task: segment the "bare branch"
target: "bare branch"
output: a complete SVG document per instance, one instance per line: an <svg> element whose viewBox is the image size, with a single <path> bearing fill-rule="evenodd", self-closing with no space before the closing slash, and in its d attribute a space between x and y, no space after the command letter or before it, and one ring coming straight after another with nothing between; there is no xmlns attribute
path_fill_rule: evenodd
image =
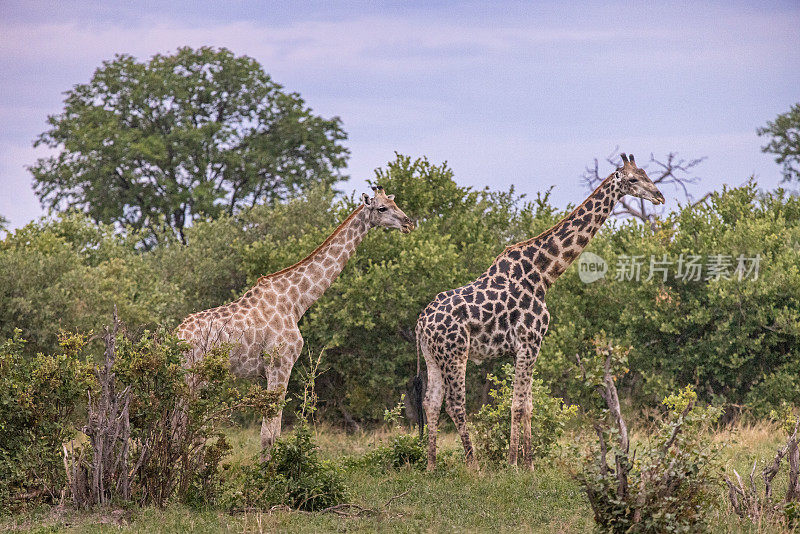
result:
<svg viewBox="0 0 800 534"><path fill-rule="evenodd" d="M683 421L685 417L694 406L695 402L693 401L688 404L684 409L680 415L670 436L663 449L663 454L667 454L667 453L674 442L683 424Z"/></svg>
<svg viewBox="0 0 800 534"><path fill-rule="evenodd" d="M695 175L696 169L706 158L705 157L689 159L681 158L674 152L669 152L663 161L656 159L652 153L647 164L641 167L646 170L653 183L660 187L667 185L680 192L686 201L693 205L700 204L709 197L708 193L695 203L687 185L699 183L700 178ZM663 208L659 210L640 199L622 199L611 215L618 217L633 217L653 226L655 222L663 213ZM586 167L581 178L582 182L590 189L596 188L605 178L601 173L598 159L594 158L592 165ZM620 148L616 147L612 154L606 157L605 162L613 169L619 168L623 164L618 154Z"/></svg>
<svg viewBox="0 0 800 534"><path fill-rule="evenodd" d="M800 425L800 417L795 424L794 430L787 443L787 449L789 468L789 480L787 492L785 499L787 503L793 500L800 498L800 468L800 450L798 447L797 432Z"/></svg>
<svg viewBox="0 0 800 534"><path fill-rule="evenodd" d="M739 473L733 468L737 483L735 484L725 475L724 479L729 489L729 499L734 510L741 517L747 517L756 522L760 522L766 517L782 516L785 504L800 498L800 482L797 477L800 469L800 451L798 451L797 433L800 426L800 418L797 418L793 432L789 437L785 446L778 450L771 464L762 469L762 476L764 480L764 497L759 499L755 476L757 461L754 461L749 479L750 483L749 488L745 486ZM789 481L787 491L783 504L777 503L772 500L772 481L779 471L783 459L788 453Z"/></svg>
<svg viewBox="0 0 800 534"><path fill-rule="evenodd" d="M594 423L594 428L598 436L600 445L600 471L603 478L607 476L608 472L607 455L607 446L604 435L604 430L600 424Z"/></svg>

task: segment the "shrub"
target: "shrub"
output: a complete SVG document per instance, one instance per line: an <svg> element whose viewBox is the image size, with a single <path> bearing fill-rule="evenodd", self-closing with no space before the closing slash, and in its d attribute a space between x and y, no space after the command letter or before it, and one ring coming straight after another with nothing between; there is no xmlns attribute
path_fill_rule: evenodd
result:
<svg viewBox="0 0 800 534"><path fill-rule="evenodd" d="M780 409L771 411L770 417L777 422L788 437L785 445L779 449L771 462L764 465L760 473L763 484L763 494L759 496L759 489L756 482L756 470L757 462L754 462L749 478L749 485L745 484L737 471L733 469L736 480L736 484L726 475L724 479L728 488L729 499L734 512L738 515L760 525L767 523L783 524L788 529L795 529L800 521L800 448L798 444L798 429L800 429L800 418L791 405L785 404ZM779 500L773 496L773 479L780 473L784 457L788 461L788 482L785 496Z"/></svg>
<svg viewBox="0 0 800 534"><path fill-rule="evenodd" d="M406 432L401 424L401 420L404 408L405 395L401 395L401 401L392 408L384 410L384 421L397 432L389 438L387 442L377 447L360 458L348 461L350 465L375 467L382 470L408 467L422 469L426 464L426 440L424 436Z"/></svg>
<svg viewBox="0 0 800 534"><path fill-rule="evenodd" d="M94 387L89 362L82 352L88 337L75 334L62 334L59 339L62 351L54 354L38 354L32 358L24 358L23 353L24 342L18 329L12 338L0 343L0 509L10 501L52 500L59 496L64 483L64 472L61 454L62 443L74 437L77 418L75 409L85 397L87 389Z"/></svg>
<svg viewBox="0 0 800 534"><path fill-rule="evenodd" d="M425 469L427 458L427 440L415 434L405 432L391 436L386 443L379 445L358 459L348 460L348 465L355 466L366 466L383 470L403 468Z"/></svg>
<svg viewBox="0 0 800 534"><path fill-rule="evenodd" d="M37 352L53 354L59 351L58 336L61 331L81 332L98 331L107 323L109 311L116 305L122 318L130 324L155 324L170 314L175 303L183 300L172 281L153 271L145 260L147 256L137 251L132 240L115 233L113 226L94 224L85 214L71 212L59 214L58 218L33 222L8 234L0 243L0 338L12 336L14 329L19 328L28 342L22 353L32 358Z"/></svg>
<svg viewBox="0 0 800 534"><path fill-rule="evenodd" d="M234 386L234 380L229 370L229 347L224 345L207 352L202 359L186 367L184 361L185 343L163 329L133 337L124 334L115 315L113 331L106 330L104 338L106 347L104 364L95 369L101 393L89 401L86 431L90 442L71 450L68 459L71 496L76 506L86 507L118 499L162 506L173 497L189 503L214 502L218 496L220 484L217 478L221 462L231 449L221 432L221 427L237 409L254 408L269 417L277 412L276 394L266 394L259 386L253 386L247 395L242 396Z"/></svg>
<svg viewBox="0 0 800 534"><path fill-rule="evenodd" d="M260 455L252 458L252 464L240 467L240 472L231 474L232 480L228 485L230 493L224 502L225 507L236 509L245 508L268 509L276 505L284 505L296 509L311 511L319 510L345 501L346 489L341 471L334 463L321 459L316 445L313 440L311 428L306 422L301 422L291 436L281 438L276 443L267 462L261 462Z"/></svg>
<svg viewBox="0 0 800 534"><path fill-rule="evenodd" d="M510 445L512 389L514 374L513 365L505 364L502 369L503 378L490 374L486 377L495 386L488 392L494 403L484 405L471 421L471 427L479 459L489 465L494 466L502 465L508 458L508 450ZM554 451L567 423L577 412L577 407L565 405L561 399L552 397L541 379L534 378L532 382L532 396L533 406L531 428L531 450L533 458L545 458Z"/></svg>
<svg viewBox="0 0 800 534"><path fill-rule="evenodd" d="M707 431L722 413L718 408L697 406L697 393L689 386L663 400L668 412L653 437L630 453L627 427L621 414L614 376L624 369L628 351L601 338L596 338L596 355L581 364L583 382L601 394L607 408L594 414L594 427L599 439L599 446L592 448L583 463L583 470L575 476L587 494L598 531L626 533L704 532L720 480L721 470L718 459L718 449L711 445ZM608 460L609 454L613 459L613 465Z"/></svg>

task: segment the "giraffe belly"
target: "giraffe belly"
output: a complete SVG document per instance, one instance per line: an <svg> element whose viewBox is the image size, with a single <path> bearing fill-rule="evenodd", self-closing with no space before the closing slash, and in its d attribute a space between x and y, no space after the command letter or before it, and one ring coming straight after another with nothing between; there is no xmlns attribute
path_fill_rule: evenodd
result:
<svg viewBox="0 0 800 534"><path fill-rule="evenodd" d="M472 338L470 342L470 348L468 356L469 360L479 365L485 361L497 358L509 352L510 352L510 345L505 341L497 345L483 342L479 339Z"/></svg>

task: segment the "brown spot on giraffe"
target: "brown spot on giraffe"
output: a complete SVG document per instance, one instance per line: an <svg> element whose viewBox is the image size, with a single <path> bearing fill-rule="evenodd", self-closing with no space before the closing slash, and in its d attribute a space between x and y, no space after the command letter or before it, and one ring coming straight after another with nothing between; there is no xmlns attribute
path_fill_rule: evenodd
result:
<svg viewBox="0 0 800 534"><path fill-rule="evenodd" d="M441 293L421 312L416 328L418 359L421 352L425 360L428 380L424 401L424 410L428 426L428 471L435 467L438 420L443 400L448 414L455 423L463 443L467 464L475 465L474 453L466 423L465 396L465 373L468 359L477 362L511 353L516 355L513 390L509 464L516 465L519 445L519 423L523 428L524 464L531 467L531 384L533 367L550 320L545 301L546 291L579 255L599 229L621 197L629 194L661 204L665 199L643 170L636 167L633 156L623 156L624 165L608 176L584 202L553 227L532 239L507 247L483 275L467 285Z"/></svg>
<svg viewBox="0 0 800 534"><path fill-rule="evenodd" d="M237 376L250 379L266 379L268 390L284 392L292 369L302 350L303 342L297 323L306 311L334 281L369 230L375 227L395 228L407 233L414 229L414 222L394 203L394 195L387 195L381 187L376 187L374 197L362 195L363 204L354 210L318 248L296 264L259 279L257 284L236 301L188 316L177 328L176 333L182 339L190 343L192 350L185 356L189 365L202 358L206 351L219 344L230 343L234 346L230 354L231 371ZM261 440L263 450L267 452L280 434L282 413L278 413L274 418L262 421Z"/></svg>

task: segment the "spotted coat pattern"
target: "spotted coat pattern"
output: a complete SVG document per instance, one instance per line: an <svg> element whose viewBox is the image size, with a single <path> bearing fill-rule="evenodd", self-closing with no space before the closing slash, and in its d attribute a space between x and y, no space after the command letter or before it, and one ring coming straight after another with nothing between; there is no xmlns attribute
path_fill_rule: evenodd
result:
<svg viewBox="0 0 800 534"><path fill-rule="evenodd" d="M414 228L414 224L393 201L394 196L385 194L382 188L376 188L375 198L370 199L366 194L361 199L365 202L351 213L319 247L306 258L287 268L262 278L239 299L228 304L189 315L177 328L177 336L191 344L192 350L185 356L188 366L197 361L211 348L223 343L230 343L233 347L230 353L231 372L236 376L249 379L265 379L269 391L285 391L293 366L299 357L303 346L303 340L297 324L306 311L331 286L370 228L377 226L401 229L405 234ZM275 417L262 421L261 439L263 450L268 451L280 434L282 415L280 411Z"/></svg>
<svg viewBox="0 0 800 534"><path fill-rule="evenodd" d="M465 373L468 359L477 362L511 353L515 356L509 464L516 465L519 446L519 423L523 428L523 449L526 465L531 466L531 392L532 370L550 321L545 299L547 290L579 255L602 225L623 194L634 194L661 204L663 197L643 171L635 166L632 154L629 162L623 154L625 164L603 181L585 201L556 225L534 238L506 248L494 261L487 271L470 284L439 294L420 314L416 328L418 350L425 358L428 378L424 406L428 427L428 470L435 468L437 426L443 398L447 413L455 423L463 443L467 463L475 465L474 453L466 423L465 396Z"/></svg>

